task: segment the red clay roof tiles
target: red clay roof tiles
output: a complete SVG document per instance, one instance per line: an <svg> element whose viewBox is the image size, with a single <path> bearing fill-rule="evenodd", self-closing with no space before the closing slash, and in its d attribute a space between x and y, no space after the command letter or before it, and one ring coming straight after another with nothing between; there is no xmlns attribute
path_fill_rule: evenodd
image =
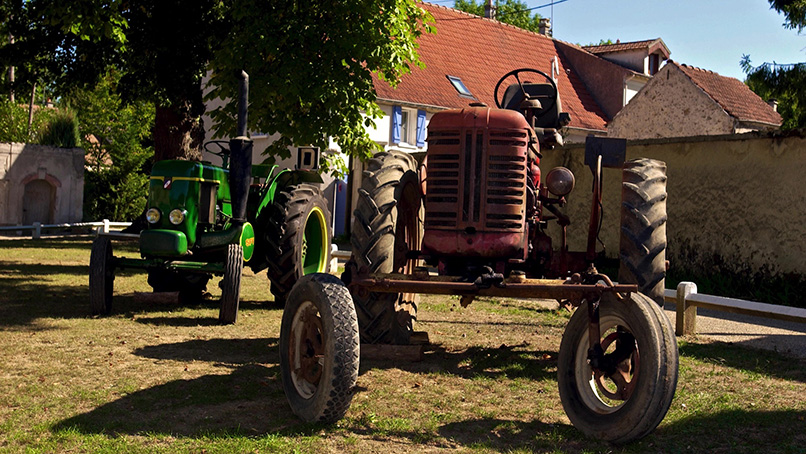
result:
<svg viewBox="0 0 806 454"><path fill-rule="evenodd" d="M713 72L670 61L668 64L675 64L695 84L719 104L728 114L741 121L752 121L775 125L780 125L782 121L781 116L775 111L746 85L737 79L723 76Z"/></svg>
<svg viewBox="0 0 806 454"><path fill-rule="evenodd" d="M426 65L425 69L413 68L411 73L403 77L397 88L393 89L387 84L376 79L375 86L379 98L394 101L452 108L464 107L473 100L460 96L447 79L447 75L459 77L478 101L494 106L493 92L498 79L511 70L525 67L534 68L551 75L552 59L557 58L559 70L558 83L563 110L571 115L571 127L605 131L606 118L605 114L557 49L551 38L495 21L464 13L450 8L424 3L423 7L433 15L436 33L423 35L418 41L421 59Z"/></svg>
<svg viewBox="0 0 806 454"><path fill-rule="evenodd" d="M647 49L660 38L647 40L632 42L619 43L598 45L582 46L582 48L592 53L596 54L627 51Z"/></svg>

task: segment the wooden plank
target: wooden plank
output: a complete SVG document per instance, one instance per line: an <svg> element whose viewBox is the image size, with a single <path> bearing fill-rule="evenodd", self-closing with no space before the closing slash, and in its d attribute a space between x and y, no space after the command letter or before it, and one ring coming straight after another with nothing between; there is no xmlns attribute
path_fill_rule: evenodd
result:
<svg viewBox="0 0 806 454"><path fill-rule="evenodd" d="M686 305L718 310L745 315L757 316L787 321L800 322L806 323L806 309L740 300L716 296L700 294L692 294L686 300Z"/></svg>

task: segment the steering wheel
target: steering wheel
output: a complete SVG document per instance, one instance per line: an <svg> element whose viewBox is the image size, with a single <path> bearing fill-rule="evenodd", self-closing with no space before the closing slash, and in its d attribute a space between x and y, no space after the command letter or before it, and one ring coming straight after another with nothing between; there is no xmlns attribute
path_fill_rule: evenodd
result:
<svg viewBox="0 0 806 454"><path fill-rule="evenodd" d="M508 78L514 76L524 96L524 99L529 99L530 95L524 90L524 85L519 76L522 73L534 73L538 74L547 80L550 84L553 90L553 96L549 95L548 98L551 102L547 105L542 107L542 112L548 112L556 103L559 95L557 86L553 79L547 74L539 70L531 68L521 68L509 72L499 79L495 87L494 94L494 99L497 107L503 109L502 99L499 98L499 89L503 82Z"/></svg>
<svg viewBox="0 0 806 454"><path fill-rule="evenodd" d="M204 147L205 151L218 156L222 157L225 155L229 155L229 142L224 140L215 140L204 143Z"/></svg>
<svg viewBox="0 0 806 454"><path fill-rule="evenodd" d="M215 140L206 142L203 146L206 151L221 158L222 160L222 167L228 167L228 163L230 152L229 145L229 141L221 140Z"/></svg>

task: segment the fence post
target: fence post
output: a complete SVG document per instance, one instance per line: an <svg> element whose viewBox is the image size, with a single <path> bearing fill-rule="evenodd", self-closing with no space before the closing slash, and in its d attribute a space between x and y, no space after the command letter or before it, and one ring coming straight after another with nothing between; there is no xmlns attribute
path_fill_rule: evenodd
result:
<svg viewBox="0 0 806 454"><path fill-rule="evenodd" d="M102 232L105 233L109 233L110 229L110 221L107 219L103 219L103 228Z"/></svg>
<svg viewBox="0 0 806 454"><path fill-rule="evenodd" d="M680 282L676 290L676 334L678 336L696 333L696 320L697 310L696 306L687 304L686 300L690 294L697 294L697 285L691 282Z"/></svg>
<svg viewBox="0 0 806 454"><path fill-rule="evenodd" d="M41 223L39 222L34 222L33 224L33 228L32 239L40 239L41 237Z"/></svg>

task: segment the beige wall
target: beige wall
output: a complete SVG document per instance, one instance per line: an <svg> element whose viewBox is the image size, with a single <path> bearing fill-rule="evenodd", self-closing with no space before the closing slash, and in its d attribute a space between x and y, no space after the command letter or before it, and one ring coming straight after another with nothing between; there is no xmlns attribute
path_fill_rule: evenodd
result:
<svg viewBox="0 0 806 454"><path fill-rule="evenodd" d="M47 146L16 143L0 143L0 225L19 225L33 217L42 217L39 222L69 223L82 221L84 176L84 150L59 148ZM25 206L26 194L26 184L31 184L31 188L48 188L52 195L49 208L38 202L35 206ZM37 200L41 202L41 197L31 197L29 192L28 200Z"/></svg>
<svg viewBox="0 0 806 454"><path fill-rule="evenodd" d="M613 119L608 125L608 136L631 139L648 139L666 137L686 137L696 135L708 135L731 134L733 130L733 120L713 99L708 96L674 65L670 64L664 66L646 85Z"/></svg>
<svg viewBox="0 0 806 454"><path fill-rule="evenodd" d="M698 269L704 263L721 263L726 269L753 274L760 272L764 274L791 273L806 275L806 191L803 184L806 171L806 130L787 134L777 133L634 141L628 142L627 159L649 157L667 162L668 257L673 266L685 269ZM565 163L577 177L576 189L569 196L569 205L566 211L572 219L569 235L571 250L584 250L590 210L591 173L583 164L585 147L572 145L560 150L545 152L541 165L543 174L555 166ZM620 170L606 169L604 179L604 205L605 219L601 236L611 257L617 255L620 200Z"/></svg>

